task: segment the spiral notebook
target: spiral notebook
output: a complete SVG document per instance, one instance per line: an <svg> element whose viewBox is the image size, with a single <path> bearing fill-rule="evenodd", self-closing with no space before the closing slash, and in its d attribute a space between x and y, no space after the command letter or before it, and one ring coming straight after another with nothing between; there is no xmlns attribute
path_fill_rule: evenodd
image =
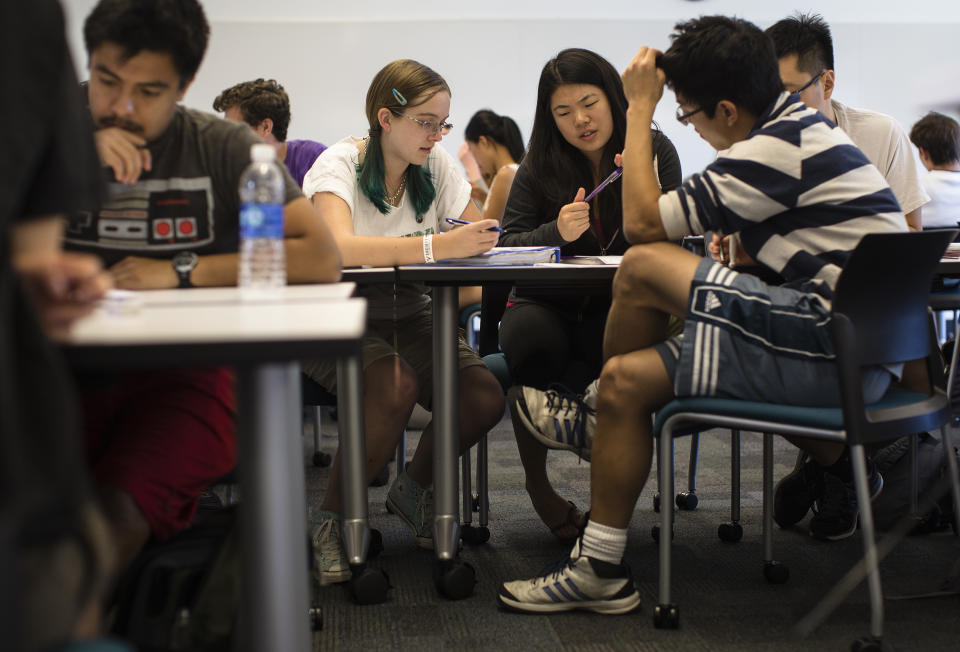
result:
<svg viewBox="0 0 960 652"><path fill-rule="evenodd" d="M560 256L560 248L553 246L542 246L538 247L496 247L484 253L473 256L460 258L454 258L438 260L436 264L451 265L476 266L505 265L530 265L558 261Z"/></svg>

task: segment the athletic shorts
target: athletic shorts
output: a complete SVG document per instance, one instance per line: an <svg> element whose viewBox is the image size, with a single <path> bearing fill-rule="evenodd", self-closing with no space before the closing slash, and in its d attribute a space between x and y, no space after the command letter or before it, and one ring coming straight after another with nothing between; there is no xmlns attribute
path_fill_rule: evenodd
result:
<svg viewBox="0 0 960 652"><path fill-rule="evenodd" d="M169 538L187 526L193 518L200 493L232 470L236 463L235 386L233 369L226 367L204 369L190 369L123 375L106 385L80 389L86 449L96 485L117 487L132 496L150 525L153 537L158 540Z"/></svg>
<svg viewBox="0 0 960 652"><path fill-rule="evenodd" d="M362 342L362 363L364 370L372 363L384 357L397 355L413 368L419 387L418 403L429 410L432 404L433 344L433 323L432 308L428 308L395 323L392 319L380 320L368 320L367 329ZM312 360L302 362L302 370L331 394L336 394L336 362L331 360ZM482 360L466 342L462 330L458 336L458 358L460 370L474 366L485 366Z"/></svg>
<svg viewBox="0 0 960 652"><path fill-rule="evenodd" d="M768 285L752 275L739 273L706 257L698 266L691 287L683 333L667 340L656 347L673 381L676 396L713 396L793 405L840 406L839 378L830 331L831 313L814 295L792 289ZM888 369L878 366L864 372L864 397L867 403L880 399L893 377Z"/></svg>

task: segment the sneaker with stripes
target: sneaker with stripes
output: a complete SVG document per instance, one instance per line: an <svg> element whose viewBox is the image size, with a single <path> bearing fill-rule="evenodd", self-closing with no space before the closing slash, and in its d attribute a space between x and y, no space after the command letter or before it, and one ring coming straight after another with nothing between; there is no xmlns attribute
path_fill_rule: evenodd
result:
<svg viewBox="0 0 960 652"><path fill-rule="evenodd" d="M622 564L613 564L579 554L582 540L578 540L569 555L531 579L506 582L501 586L498 597L499 604L508 610L529 613L551 613L575 610L582 610L611 615L628 613L639 608L641 601L629 568Z"/></svg>
<svg viewBox="0 0 960 652"><path fill-rule="evenodd" d="M541 443L549 448L573 451L585 460L590 461L593 437L596 425L596 381L593 381L583 396L579 395L560 385L555 384L545 391L525 386L513 391L510 397L511 407L529 432Z"/></svg>

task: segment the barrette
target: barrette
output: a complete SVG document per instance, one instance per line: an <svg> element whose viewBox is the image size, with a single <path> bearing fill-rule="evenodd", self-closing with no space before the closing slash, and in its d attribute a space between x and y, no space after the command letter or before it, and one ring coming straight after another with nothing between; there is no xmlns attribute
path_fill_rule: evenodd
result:
<svg viewBox="0 0 960 652"><path fill-rule="evenodd" d="M406 98L395 88L393 87L392 92L394 96L401 106L406 106L407 102Z"/></svg>

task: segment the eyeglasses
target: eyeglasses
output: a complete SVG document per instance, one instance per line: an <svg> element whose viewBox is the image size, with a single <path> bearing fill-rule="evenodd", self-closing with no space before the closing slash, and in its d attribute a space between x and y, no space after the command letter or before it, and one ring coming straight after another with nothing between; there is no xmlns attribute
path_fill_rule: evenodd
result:
<svg viewBox="0 0 960 652"><path fill-rule="evenodd" d="M825 74L826 70L822 70L810 80L802 86L796 90L790 92L795 93L801 93L805 90L813 85Z"/></svg>
<svg viewBox="0 0 960 652"><path fill-rule="evenodd" d="M689 123L689 119L696 114L704 110L703 107L701 107L687 113L683 113L682 107L678 106L676 112L675 116L678 122L686 127Z"/></svg>
<svg viewBox="0 0 960 652"><path fill-rule="evenodd" d="M392 113L398 116L404 117L416 123L429 135L434 135L438 133L442 135L447 135L453 127L453 124L445 122L423 121L412 117L404 113L391 109L390 109Z"/></svg>

